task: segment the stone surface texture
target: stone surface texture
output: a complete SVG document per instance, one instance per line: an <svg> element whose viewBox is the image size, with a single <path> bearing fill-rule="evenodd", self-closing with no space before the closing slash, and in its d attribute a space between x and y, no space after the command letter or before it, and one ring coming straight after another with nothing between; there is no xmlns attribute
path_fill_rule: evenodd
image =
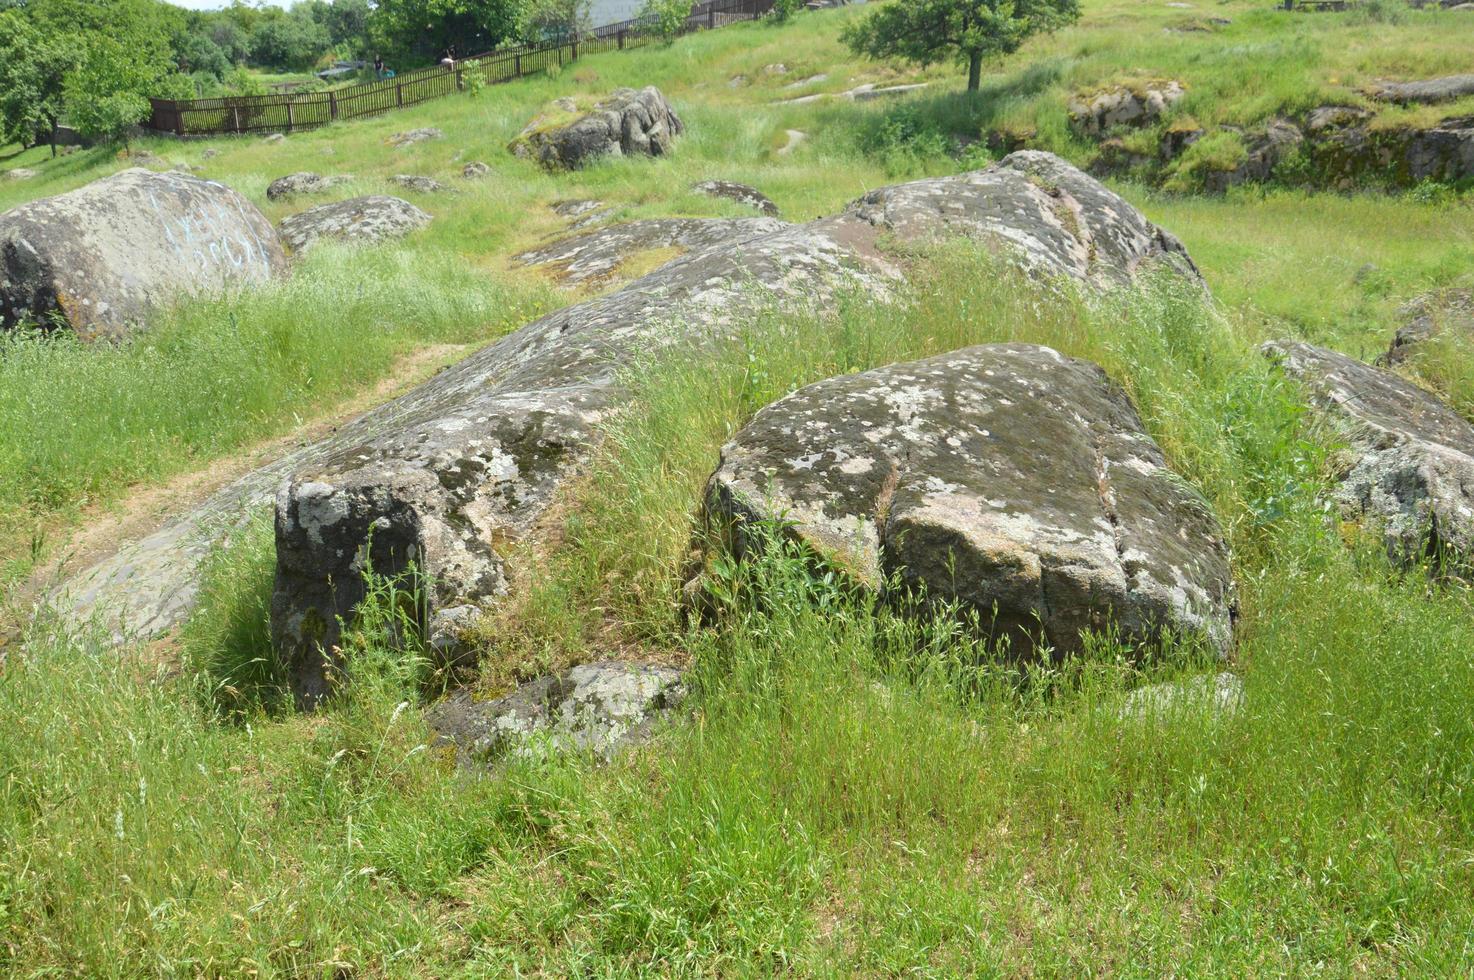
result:
<svg viewBox="0 0 1474 980"><path fill-rule="evenodd" d="M11 326L21 320L43 321L59 315L82 339L118 338L145 322L150 311L187 297L218 293L224 289L267 282L285 272L286 260L277 233L254 205L226 185L175 172L157 173L134 167L62 195L22 205L0 216L0 325Z"/></svg>
<svg viewBox="0 0 1474 980"><path fill-rule="evenodd" d="M298 172L273 180L267 189L268 200L277 200L301 194L319 193L344 184L352 178L343 175L333 176L326 176L311 172Z"/></svg>
<svg viewBox="0 0 1474 980"><path fill-rule="evenodd" d="M283 219L279 227L282 241L295 253L304 252L318 242L325 239L364 243L373 243L404 236L429 224L432 216L405 200L385 195L359 197L311 208Z"/></svg>
<svg viewBox="0 0 1474 980"><path fill-rule="evenodd" d="M768 217L777 218L780 214L777 205L763 193L750 185L724 180L708 180L696 183L692 189L708 196L731 200L743 205L753 208Z"/></svg>
<svg viewBox="0 0 1474 980"><path fill-rule="evenodd" d="M1067 105L1071 125L1082 134L1089 136L1099 136L1116 127L1137 127L1150 125L1186 95L1186 88L1177 80L1161 80L1137 85L1112 87L1100 92L1080 94L1071 97Z"/></svg>
<svg viewBox="0 0 1474 980"><path fill-rule="evenodd" d="M561 239L540 248L515 255L513 261L527 266L548 267L568 284L579 284L613 275L623 262L643 252L675 248L687 251L772 233L785 227L782 222L767 218L730 219L671 218L643 220L608 226L586 233Z"/></svg>
<svg viewBox="0 0 1474 980"><path fill-rule="evenodd" d="M1047 647L1059 654L1080 650L1083 631L1116 627L1129 643L1151 642L1165 632L1202 637L1222 655L1230 649L1233 590L1226 545L1218 522L1201 496L1167 469L1162 452L1145 432L1127 395L1096 366L1032 344L983 345L812 384L765 408L725 446L706 494L708 523L734 557L745 558L778 528L865 589L883 595L896 583L904 594L959 603L978 614L987 632L1021 652Z"/></svg>
<svg viewBox="0 0 1474 980"><path fill-rule="evenodd" d="M551 171L578 169L595 159L605 156L635 155L664 156L673 152L675 139L684 131L684 124L657 88L650 86L643 89L619 89L591 110L565 122L538 117L513 142L510 148L514 154L529 156Z"/></svg>

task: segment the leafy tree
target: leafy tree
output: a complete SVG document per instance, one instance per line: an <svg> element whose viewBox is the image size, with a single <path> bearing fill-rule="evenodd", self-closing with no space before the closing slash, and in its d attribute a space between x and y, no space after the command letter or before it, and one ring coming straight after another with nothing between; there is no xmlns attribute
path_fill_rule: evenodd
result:
<svg viewBox="0 0 1474 980"><path fill-rule="evenodd" d="M370 6L367 0L334 0L329 9L325 23L333 44L349 44L358 49L362 49L367 42L367 28L370 15Z"/></svg>
<svg viewBox="0 0 1474 980"><path fill-rule="evenodd" d="M1079 0L891 0L843 33L844 40L855 53L875 58L899 58L926 65L958 56L969 65L969 90L979 89L983 59L1015 52L1030 35L1054 30L1079 18Z"/></svg>
<svg viewBox="0 0 1474 980"><path fill-rule="evenodd" d="M83 135L103 140L127 140L129 130L150 112L148 97L161 79L170 74L168 62L143 57L130 45L111 37L90 37L79 65L66 79L65 92L68 119Z"/></svg>
<svg viewBox="0 0 1474 980"><path fill-rule="evenodd" d="M642 19L648 19L654 26L657 33L666 40L674 39L680 32L689 17L693 5L691 0L646 0L637 15Z"/></svg>
<svg viewBox="0 0 1474 980"><path fill-rule="evenodd" d="M79 41L75 36L61 34L45 37L18 9L0 11L0 142L18 142L24 145L32 145L44 139L50 143L53 157L56 153L56 130L65 108L65 80L80 58Z"/></svg>
<svg viewBox="0 0 1474 980"><path fill-rule="evenodd" d="M520 0L378 0L369 16L369 32L373 45L384 53L409 60L432 60L453 44L462 56L491 50L504 40L515 35L519 25Z"/></svg>
<svg viewBox="0 0 1474 980"><path fill-rule="evenodd" d="M232 67L232 61L221 48L208 36L202 33L190 32L177 37L175 55L180 71L188 74L207 75L219 81Z"/></svg>
<svg viewBox="0 0 1474 980"><path fill-rule="evenodd" d="M575 38L588 31L591 25L591 0L522 0L517 20L517 34L524 42L557 41Z"/></svg>
<svg viewBox="0 0 1474 980"><path fill-rule="evenodd" d="M326 29L305 13L299 16L295 11L289 15L266 20L259 24L251 36L251 54L254 64L285 70L306 70L312 67L327 50L331 43Z"/></svg>
<svg viewBox="0 0 1474 980"><path fill-rule="evenodd" d="M245 62L250 55L250 40L248 34L235 19L223 13L209 17L204 33L221 51L232 65Z"/></svg>

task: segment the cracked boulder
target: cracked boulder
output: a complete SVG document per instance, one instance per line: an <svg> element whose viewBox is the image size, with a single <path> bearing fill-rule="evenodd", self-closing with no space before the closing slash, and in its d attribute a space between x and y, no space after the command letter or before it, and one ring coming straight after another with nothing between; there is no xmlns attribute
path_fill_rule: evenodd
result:
<svg viewBox="0 0 1474 980"><path fill-rule="evenodd" d="M783 222L767 218L727 219L672 218L634 221L605 227L598 230L561 239L540 248L515 255L512 260L522 265L547 268L568 284L578 284L614 275L624 262L638 255L670 249L684 252L707 247L726 241L735 241L775 232L785 226Z"/></svg>
<svg viewBox="0 0 1474 980"><path fill-rule="evenodd" d="M0 326L8 327L22 321L64 322L84 340L122 337L146 320L150 311L192 296L214 294L228 288L267 282L286 271L285 255L275 230L255 206L226 185L176 172L157 173L133 167L61 195L28 203L0 215Z"/></svg>
<svg viewBox="0 0 1474 980"><path fill-rule="evenodd" d="M648 739L663 716L679 705L686 693L681 671L666 667L606 661L574 667L564 673L535 679L496 699L478 700L472 690L460 689L427 710L427 718L440 744L453 745L462 764L489 764L506 755L535 752L540 744L558 751L588 752L607 759L623 749Z"/></svg>
<svg viewBox="0 0 1474 980"><path fill-rule="evenodd" d="M712 197L723 198L753 208L765 216L773 218L779 217L779 209L773 201L760 191L750 185L724 180L709 180L696 183L692 188L696 192Z"/></svg>
<svg viewBox="0 0 1474 980"><path fill-rule="evenodd" d="M266 191L269 200L277 200L301 194L310 194L323 192L348 182L351 178L347 176L326 176L311 172L298 172L277 179L271 182Z"/></svg>
<svg viewBox="0 0 1474 980"><path fill-rule="evenodd" d="M427 226L432 219L431 215L402 199L384 195L371 195L332 203L309 209L283 219L279 226L282 241L295 253L302 253L323 239L360 243L374 243L400 237Z"/></svg>
<svg viewBox="0 0 1474 980"><path fill-rule="evenodd" d="M1161 451L1145 431L1127 395L1096 366L1040 346L998 343L813 383L764 409L726 445L706 493L706 519L723 548L742 561L777 532L808 547L821 563L862 588L888 599L894 585L904 594L955 603L976 615L987 634L1019 654L1048 648L1057 655L1080 651L1085 632L1115 628L1129 644L1151 643L1165 633L1199 637L1222 655L1230 649L1233 594L1228 552L1219 523L1202 496L1168 469Z"/></svg>
<svg viewBox="0 0 1474 980"><path fill-rule="evenodd" d="M1474 552L1474 427L1437 397L1390 372L1326 349L1295 341L1275 341L1261 349L1304 387L1312 407L1331 423L1346 442L1333 497L1347 519L1370 522L1379 527L1390 558L1405 564L1426 557L1467 560Z"/></svg>
<svg viewBox="0 0 1474 980"><path fill-rule="evenodd" d="M529 157L550 170L577 170L599 157L636 155L665 156L673 151L675 138L684 131L684 124L657 88L649 86L641 90L619 89L586 112L564 106L556 106L532 121L508 147L515 155Z"/></svg>

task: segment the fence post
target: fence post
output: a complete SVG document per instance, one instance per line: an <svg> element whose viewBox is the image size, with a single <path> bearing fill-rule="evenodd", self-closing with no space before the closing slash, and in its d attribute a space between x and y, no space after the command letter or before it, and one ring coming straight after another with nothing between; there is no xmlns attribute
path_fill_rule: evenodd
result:
<svg viewBox="0 0 1474 980"><path fill-rule="evenodd" d="M232 106L232 112L234 123L234 128L238 135L241 131L241 125L239 107L237 106Z"/></svg>
<svg viewBox="0 0 1474 980"><path fill-rule="evenodd" d="M330 90L328 93L329 99L330 119L335 121L338 117L338 112L336 96L334 92Z"/></svg>
<svg viewBox="0 0 1474 980"><path fill-rule="evenodd" d="M184 131L183 112L179 102L173 102L175 117L175 131L177 136L184 136Z"/></svg>
<svg viewBox="0 0 1474 980"><path fill-rule="evenodd" d="M522 77L521 62L521 57L520 53L514 54L514 77Z"/></svg>
<svg viewBox="0 0 1474 980"><path fill-rule="evenodd" d="M709 29L714 29L716 25L715 18L715 8L714 4L708 7L708 25Z"/></svg>
<svg viewBox="0 0 1474 980"><path fill-rule="evenodd" d="M577 60L578 56L578 42L576 36L571 43L571 60Z"/></svg>
<svg viewBox="0 0 1474 980"><path fill-rule="evenodd" d="M625 46L625 32L622 28L617 34L618 48L619 50L623 50Z"/></svg>
<svg viewBox="0 0 1474 980"><path fill-rule="evenodd" d="M558 63L561 70L563 66L564 62L562 48L561 43L557 48Z"/></svg>
<svg viewBox="0 0 1474 980"><path fill-rule="evenodd" d="M397 107L403 107L403 99L402 82L396 81L396 101Z"/></svg>
<svg viewBox="0 0 1474 980"><path fill-rule="evenodd" d="M293 103L289 96L286 102L287 122L287 131L292 133L294 126L294 120Z"/></svg>
<svg viewBox="0 0 1474 980"><path fill-rule="evenodd" d="M455 69L455 82L457 91L464 91L464 73L462 69Z"/></svg>

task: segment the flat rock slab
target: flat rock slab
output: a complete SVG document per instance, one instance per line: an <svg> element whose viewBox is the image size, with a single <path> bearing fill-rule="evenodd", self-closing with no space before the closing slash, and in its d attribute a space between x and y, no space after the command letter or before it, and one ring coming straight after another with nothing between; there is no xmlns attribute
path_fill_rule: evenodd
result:
<svg viewBox="0 0 1474 980"><path fill-rule="evenodd" d="M292 669L301 702L310 706L326 690L323 667L338 636L338 617L349 617L360 600L365 559L386 575L413 563L433 578L426 627L437 645L470 613L492 606L513 587L519 554L559 533L557 501L575 485L600 441L600 421L629 403L619 380L630 366L660 350L695 355L724 340L742 319L775 303L824 309L844 287L883 297L901 272L876 247L882 235L907 240L974 235L1030 268L1047 268L1092 284L1113 285L1160 264L1198 281L1180 246L1095 180L1041 154L1019 154L986 171L879 190L840 215L695 250L623 288L541 318L316 443L234 484L152 536L130 544L62 590L53 603L70 622L95 616L121 636L161 632L177 624L192 603L172 601L197 587L200 553L249 516L265 485L279 488L276 497L277 584L272 613L275 640ZM1056 210L1065 199L1090 213L1063 220ZM1058 182L1041 184L1030 169L1052 173Z"/></svg>
<svg viewBox="0 0 1474 980"><path fill-rule="evenodd" d="M405 200L386 195L370 195L322 205L285 218L280 224L281 239L295 253L302 253L323 239L363 243L373 243L401 237L428 225L433 217Z"/></svg>
<svg viewBox="0 0 1474 980"><path fill-rule="evenodd" d="M1453 100L1474 94L1474 74L1461 74L1426 80L1383 84L1374 93L1377 99L1401 103L1430 104Z"/></svg>
<svg viewBox="0 0 1474 980"><path fill-rule="evenodd" d="M508 147L515 155L531 157L548 170L578 169L601 157L638 155L665 156L673 151L675 139L684 131L684 124L657 88L650 86L643 89L619 89L585 113L562 106L533 120Z"/></svg>
<svg viewBox="0 0 1474 980"><path fill-rule="evenodd" d="M1264 345L1262 351L1280 364L1288 376L1302 383L1313 407L1336 426L1348 446L1334 497L1346 516L1380 525L1389 556L1402 563L1428 556L1463 558L1474 556L1474 427L1437 397L1391 373L1329 350L1296 341L1277 341Z"/></svg>
<svg viewBox="0 0 1474 980"><path fill-rule="evenodd" d="M782 222L765 218L743 219L713 219L675 218L642 220L607 227L556 241L550 245L513 256L514 261L526 266L553 267L561 279L570 284L578 284L613 275L622 263L640 253L669 248L693 250L724 242L770 234L784 227Z"/></svg>
<svg viewBox="0 0 1474 980"><path fill-rule="evenodd" d="M443 139L445 134L439 128L427 127L394 134L387 141L396 148L402 148L424 142Z"/></svg>
<svg viewBox="0 0 1474 980"><path fill-rule="evenodd" d="M228 288L267 282L286 271L286 259L276 232L254 204L227 186L176 172L158 173L136 167L93 182L72 192L22 205L0 216L0 326L11 326L22 320L44 321L58 315L82 338L121 337L146 320L150 311L187 297L218 293Z"/></svg>
<svg viewBox="0 0 1474 980"><path fill-rule="evenodd" d="M300 194L320 193L342 185L352 179L346 175L326 176L311 172L298 172L274 180L267 188L267 196L269 200L278 200Z"/></svg>
<svg viewBox="0 0 1474 980"><path fill-rule="evenodd" d="M1238 675L1225 671L1219 673L1160 683L1136 689L1129 693L1117 716L1125 720L1140 721L1168 719L1178 713L1200 711L1219 719L1233 717L1244 706L1244 683Z"/></svg>
<svg viewBox="0 0 1474 980"><path fill-rule="evenodd" d="M1151 643L1164 632L1201 637L1223 655L1230 649L1233 588L1223 531L1203 497L1168 470L1161 451L1145 432L1128 396L1096 366L1036 345L983 345L809 385L764 409L726 445L707 490L707 519L734 557L745 559L775 530L809 547L824 564L881 596L896 581L907 594L959 603L977 613L991 637L1007 639L1016 654L1047 646L1059 655L1080 650L1084 632L1116 627L1128 643Z"/></svg>
<svg viewBox="0 0 1474 980"><path fill-rule="evenodd" d="M776 204L759 190L749 185L725 180L708 180L694 184L692 190L708 196L726 199L756 209L765 216L775 218L779 217L780 213Z"/></svg>
<svg viewBox="0 0 1474 980"><path fill-rule="evenodd" d="M532 754L541 746L560 751L588 752L608 759L624 748L648 739L660 719L680 704L686 694L682 672L671 668L607 661L575 667L563 673L530 681L504 697L478 701L472 691L459 690L431 707L426 715L441 744L454 745L462 765L488 764L508 754Z"/></svg>

